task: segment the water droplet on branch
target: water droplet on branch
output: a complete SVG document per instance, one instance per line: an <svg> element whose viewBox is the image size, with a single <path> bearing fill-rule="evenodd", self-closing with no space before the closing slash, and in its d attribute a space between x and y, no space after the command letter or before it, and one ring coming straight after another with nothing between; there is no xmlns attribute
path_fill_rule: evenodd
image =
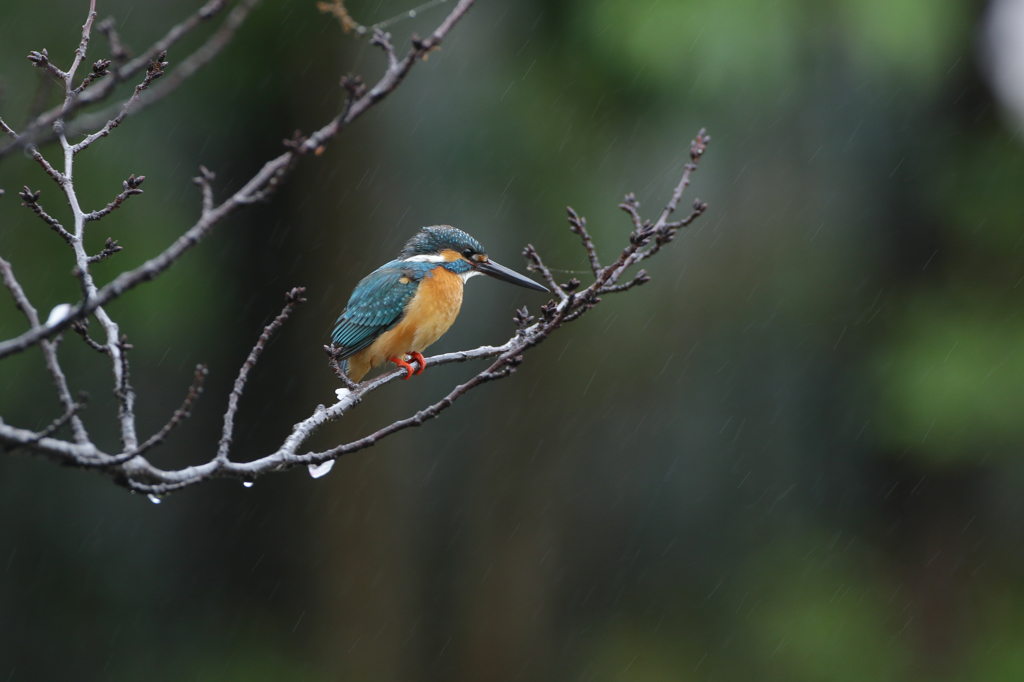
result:
<svg viewBox="0 0 1024 682"><path fill-rule="evenodd" d="M335 463L335 460L329 460L319 464L309 464L308 467L309 472L312 478L316 479L324 476L331 471Z"/></svg>

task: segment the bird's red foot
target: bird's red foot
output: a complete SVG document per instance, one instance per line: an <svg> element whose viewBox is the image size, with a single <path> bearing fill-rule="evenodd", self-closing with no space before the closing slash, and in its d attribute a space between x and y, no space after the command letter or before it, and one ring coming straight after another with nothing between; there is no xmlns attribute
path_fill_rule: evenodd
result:
<svg viewBox="0 0 1024 682"><path fill-rule="evenodd" d="M408 354L412 360L418 363L418 368L415 372L416 376L420 374L424 371L425 367L425 358L421 353L417 352L411 352Z"/></svg>
<svg viewBox="0 0 1024 682"><path fill-rule="evenodd" d="M407 380L415 373L411 364L397 357L390 357L387 361L397 365L408 372L404 379Z"/></svg>

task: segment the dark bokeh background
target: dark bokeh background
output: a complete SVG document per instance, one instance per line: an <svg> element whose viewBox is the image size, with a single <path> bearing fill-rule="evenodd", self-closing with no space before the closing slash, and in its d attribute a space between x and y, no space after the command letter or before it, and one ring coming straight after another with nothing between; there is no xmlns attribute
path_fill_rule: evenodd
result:
<svg viewBox="0 0 1024 682"><path fill-rule="evenodd" d="M307 159L273 202L239 213L161 278L110 306L130 340L141 431L156 430L181 401L197 361L210 364L209 384L191 419L153 458L164 467L209 459L233 375L288 287L307 285L309 301L265 353L242 400L234 457L264 455L336 388L320 346L355 281L388 258L419 225L451 222L481 239L495 259L523 270L520 247L532 241L556 269L585 270L581 250L563 222L566 203L586 215L604 258L617 254L631 228L615 204L634 190L652 217L676 183L693 133L705 125L714 139L688 196L710 202L706 217L649 265L653 283L603 304L530 354L515 378L483 388L438 419L343 460L320 481L299 470L260 478L252 489L218 480L151 504L101 477L12 453L0 460L0 678L16 680L1020 680L1024 674L1024 418L1024 247L1024 160L1020 122L1000 100L999 53L1017 0L642 0L483 0L394 95L351 127L320 157ZM296 128L311 130L337 111L341 73L380 74L383 56L304 0L264 0L220 58L161 105L130 121L78 159L78 192L90 208L109 201L129 173L146 174L145 193L89 231L92 251L112 235L126 250L94 268L101 282L157 253L195 220L199 198L190 181L200 163L216 170L221 197L248 178ZM78 296L69 251L15 196L22 184L43 190L43 206L67 218L58 190L32 161L17 155L0 161L0 247L41 312ZM41 81L24 56L44 46L64 65L77 42L86 0L3 0L0 10L0 115L20 129ZM386 388L316 438L319 447L355 437L429 403L478 367L448 366ZM514 306L544 302L527 291L474 279L458 323L432 350L452 350L507 339ZM39 429L60 412L37 349L0 363L0 413L8 423ZM101 444L117 449L109 368L73 337L60 347L73 389L92 393L86 424ZM100 17L115 16L125 42L139 51L201 3L100 0ZM366 24L411 8L398 0L350 0L349 9ZM391 26L398 44L440 22L450 3ZM2 337L23 332L25 322L9 302L0 305ZM173 64L201 42L210 26L170 51ZM108 53L97 37L90 59Z"/></svg>

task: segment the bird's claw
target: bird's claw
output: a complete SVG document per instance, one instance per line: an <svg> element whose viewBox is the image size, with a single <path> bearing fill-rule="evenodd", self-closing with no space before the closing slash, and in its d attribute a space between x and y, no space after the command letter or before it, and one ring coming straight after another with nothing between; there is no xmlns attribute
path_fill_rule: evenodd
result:
<svg viewBox="0 0 1024 682"><path fill-rule="evenodd" d="M390 357L388 361L397 365L401 368L405 370L407 373L403 380L408 380L415 373L411 364L400 358L396 357Z"/></svg>
<svg viewBox="0 0 1024 682"><path fill-rule="evenodd" d="M408 354L410 358L418 364L418 369L414 373L417 375L421 374L425 368L425 358L421 353L417 352L412 352Z"/></svg>

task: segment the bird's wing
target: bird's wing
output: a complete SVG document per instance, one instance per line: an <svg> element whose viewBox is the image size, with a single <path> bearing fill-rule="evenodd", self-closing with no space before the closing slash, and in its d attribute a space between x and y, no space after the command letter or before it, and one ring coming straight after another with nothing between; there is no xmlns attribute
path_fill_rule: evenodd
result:
<svg viewBox="0 0 1024 682"><path fill-rule="evenodd" d="M359 282L352 294L347 306L337 321L332 334L333 341L342 347L341 359L345 359L366 348L380 335L394 326L402 319L407 305L414 295L419 282L428 272L420 263L408 264L393 260L372 273Z"/></svg>

